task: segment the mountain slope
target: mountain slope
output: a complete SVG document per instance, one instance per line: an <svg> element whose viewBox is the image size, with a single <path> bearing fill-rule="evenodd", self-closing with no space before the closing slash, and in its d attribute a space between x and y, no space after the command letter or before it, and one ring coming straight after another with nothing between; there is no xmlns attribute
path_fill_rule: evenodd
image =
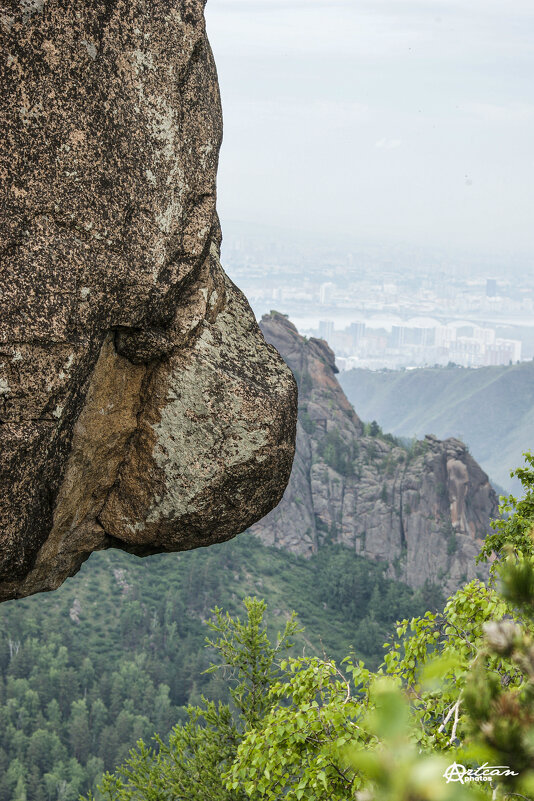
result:
<svg viewBox="0 0 534 801"><path fill-rule="evenodd" d="M271 636L281 629L294 608L306 630L297 637L293 654L319 655L325 650L330 657L340 661L352 649L372 667L379 665L383 655L382 643L390 637L396 618L421 614L428 608L438 608L441 598L427 588L420 593L384 576L384 566L367 562L341 548L329 547L310 560L263 545L246 533L233 541L203 549L140 560L131 555L115 551L94 554L76 577L69 579L54 593L0 604L0 801L49 801L55 799L74 801L99 783L103 769L112 770L141 736L148 743L156 730L165 739L174 723L185 718L184 704L199 703L201 693L214 700L228 699L228 684L221 675L204 673L215 653L204 647L210 610L217 606L243 617L242 599L249 594L267 599L267 622ZM103 796L95 792L95 801L103 801Z"/></svg>
<svg viewBox="0 0 534 801"><path fill-rule="evenodd" d="M350 401L365 419L375 419L386 429L394 434L409 437L432 433L439 437L456 436L466 442L474 456L495 482L508 490L516 489L518 484L510 479L510 471L522 463L522 453L534 446L534 361L509 366L472 369L460 368L424 368L411 371L372 371L356 369L341 373L339 380Z"/></svg>
<svg viewBox="0 0 534 801"><path fill-rule="evenodd" d="M343 544L362 556L388 562L390 573L416 588L429 581L451 591L483 569L475 567L475 558L489 529L489 521L497 512L497 500L488 479L462 442L452 438L442 442L431 435L409 449L377 428L366 429L348 401L335 376L334 355L325 341L303 338L284 315L273 312L263 317L261 327L266 339L277 348L293 371L299 386L299 416L296 456L290 483L280 505L251 529L263 542L304 554L316 553L327 541Z"/></svg>

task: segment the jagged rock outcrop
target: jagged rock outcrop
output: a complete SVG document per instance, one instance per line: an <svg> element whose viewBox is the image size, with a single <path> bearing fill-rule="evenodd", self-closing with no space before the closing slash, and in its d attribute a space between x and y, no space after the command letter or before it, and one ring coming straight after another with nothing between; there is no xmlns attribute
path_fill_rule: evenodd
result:
<svg viewBox="0 0 534 801"><path fill-rule="evenodd" d="M219 262L220 232L215 208L217 163L222 127L216 71L205 31L202 0L71 0L4 1L0 14L1 85L0 226L2 272L0 320L0 600L57 587L95 548L118 547L140 554L186 549L227 539L252 524L278 502L288 479L293 455L297 396L293 378L274 349L265 343L245 298L224 274Z"/></svg>
<svg viewBox="0 0 534 801"><path fill-rule="evenodd" d="M344 544L363 556L388 562L390 574L417 588L428 580L451 592L465 580L486 572L484 566L474 564L482 541L489 530L489 520L497 514L497 499L486 475L470 455L465 445L455 438L441 441L430 435L410 448L375 428L371 431L364 427L345 396L335 376L334 354L323 340L303 338L285 316L274 312L263 317L260 325L268 341L275 345L293 371L299 386L299 417L296 454L290 482L280 505L251 529L264 542L305 555L315 552L325 540Z"/></svg>

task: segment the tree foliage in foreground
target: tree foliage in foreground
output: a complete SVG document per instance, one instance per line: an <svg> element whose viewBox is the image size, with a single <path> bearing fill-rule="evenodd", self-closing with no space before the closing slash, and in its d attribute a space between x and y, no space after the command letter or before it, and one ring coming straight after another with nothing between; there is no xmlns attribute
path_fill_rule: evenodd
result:
<svg viewBox="0 0 534 801"><path fill-rule="evenodd" d="M530 452L526 452L524 456L526 464L512 472L510 476L519 478L524 493L522 498L518 499L512 495L501 498L500 517L491 523L494 533L487 537L478 559L490 559L493 554L502 555L506 548L511 549L516 553L533 554L532 532L534 519L534 455Z"/></svg>
<svg viewBox="0 0 534 801"><path fill-rule="evenodd" d="M319 654L323 646L331 656L341 659L354 643L359 657L374 669L381 663L381 645L398 617L410 617L444 604L432 585L417 591L386 576L386 564L367 561L342 547L327 543L310 560L262 544L246 533L238 539L205 549L157 556L145 561L118 551L94 554L80 573L54 592L0 604L0 801L76 801L91 789L101 801L96 789L105 770L112 771L126 759L132 746L140 737L148 743L156 730L166 742L175 723L187 721L186 705L199 705L202 694L215 702L229 700L228 686L221 672L205 673L207 667L220 653L203 647L213 606L225 607L234 617L240 613L243 597L262 594L270 608L263 620L271 637L294 608L308 630L306 636L296 634L294 651Z"/></svg>
<svg viewBox="0 0 534 801"><path fill-rule="evenodd" d="M493 541L502 557L497 571L499 589L473 581L450 598L443 612L400 621L379 671L371 672L362 662L346 658L340 666L326 658L287 658L283 654L297 628L292 618L273 647L263 627L265 603L254 598L246 600L247 618L244 622L217 611L212 645L223 657L223 666L210 668L225 671L232 686L232 706L205 701L188 709L189 721L174 728L168 746L159 741L152 750L140 740L125 764L114 774L106 774L101 790L108 801L169 801L173 799L212 799L216 801L301 801L445 801L490 798L534 798L534 548L531 536L534 520L530 497L534 483L534 460L529 458L529 467L519 474L526 491L526 500L513 503L512 514L497 527L499 539ZM494 776L491 782L446 781L444 775L451 764L467 766L508 765L508 775ZM506 552L507 536L513 542Z"/></svg>

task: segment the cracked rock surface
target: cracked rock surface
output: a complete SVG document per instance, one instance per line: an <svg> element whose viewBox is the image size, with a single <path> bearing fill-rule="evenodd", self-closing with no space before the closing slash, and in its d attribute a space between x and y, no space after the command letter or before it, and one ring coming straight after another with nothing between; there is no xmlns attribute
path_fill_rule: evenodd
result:
<svg viewBox="0 0 534 801"><path fill-rule="evenodd" d="M220 231L215 207L217 163L222 127L217 75L205 30L202 0L26 0L4 2L0 8L1 109L0 300L0 601L55 588L96 549L116 546L141 555L191 548L228 539L268 512L279 501L288 479L294 451L296 388L293 378L273 347L266 344L243 294L226 278L219 261Z"/></svg>

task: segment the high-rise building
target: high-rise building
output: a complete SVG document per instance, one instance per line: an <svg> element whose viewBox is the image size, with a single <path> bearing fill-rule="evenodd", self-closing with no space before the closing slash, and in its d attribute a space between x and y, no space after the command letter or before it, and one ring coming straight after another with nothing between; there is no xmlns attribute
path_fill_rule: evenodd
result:
<svg viewBox="0 0 534 801"><path fill-rule="evenodd" d="M320 285L319 294L319 301L321 305L325 305L330 303L334 289L335 289L335 284L331 282L325 282Z"/></svg>
<svg viewBox="0 0 534 801"><path fill-rule="evenodd" d="M364 322L355 322L350 324L349 329L349 334L351 335L352 339L353 346L356 347L365 335L366 326Z"/></svg>
<svg viewBox="0 0 534 801"><path fill-rule="evenodd" d="M486 278L486 297L497 297L497 279L493 278Z"/></svg>
<svg viewBox="0 0 534 801"><path fill-rule="evenodd" d="M327 321L319 321L319 337L327 341L327 342L331 342L334 331L334 325L333 321L325 320Z"/></svg>

